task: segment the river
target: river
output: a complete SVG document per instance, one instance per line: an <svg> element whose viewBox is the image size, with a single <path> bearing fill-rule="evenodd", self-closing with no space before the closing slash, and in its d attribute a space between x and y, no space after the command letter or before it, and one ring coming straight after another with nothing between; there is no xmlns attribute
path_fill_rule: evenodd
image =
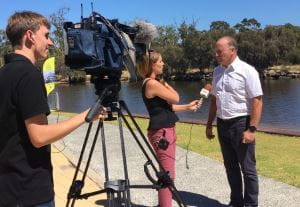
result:
<svg viewBox="0 0 300 207"><path fill-rule="evenodd" d="M285 79L281 79L279 80L263 80L262 85L264 94L263 99L263 109L260 127L283 129L294 131L300 134L300 79L294 79L289 80ZM68 112L80 112L89 107L94 103L97 97L94 92L95 92L93 84L78 84L74 85L62 84L57 84L55 90L59 94L60 110ZM134 83L122 82L122 86L120 92L119 91L120 100L124 100L133 114L147 115L147 112L141 97L141 82ZM186 103L199 97L199 92L205 83L201 82L194 82L179 81L175 82L168 82L180 93L180 103ZM178 113L181 120L191 120L202 121L207 120L209 100L204 100L203 105L197 112L184 112ZM50 96L50 105L52 105L53 96Z"/></svg>

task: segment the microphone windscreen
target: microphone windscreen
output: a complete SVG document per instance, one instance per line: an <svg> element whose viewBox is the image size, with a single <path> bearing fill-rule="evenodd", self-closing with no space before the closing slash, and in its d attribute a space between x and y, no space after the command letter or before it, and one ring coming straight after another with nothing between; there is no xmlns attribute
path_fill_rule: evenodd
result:
<svg viewBox="0 0 300 207"><path fill-rule="evenodd" d="M139 30L138 31L134 40L135 43L141 43L148 44L155 38L159 36L157 27L153 24L142 20L136 20L134 23L134 25L138 27Z"/></svg>
<svg viewBox="0 0 300 207"><path fill-rule="evenodd" d="M209 94L209 91L204 88L202 88L200 92L200 97L204 98L208 98Z"/></svg>
<svg viewBox="0 0 300 207"><path fill-rule="evenodd" d="M204 86L205 87L201 89L200 93L200 97L204 98L208 98L209 94L211 90L212 86L211 84L207 84Z"/></svg>
<svg viewBox="0 0 300 207"><path fill-rule="evenodd" d="M205 85L204 88L209 91L211 91L212 87L213 86L209 83Z"/></svg>

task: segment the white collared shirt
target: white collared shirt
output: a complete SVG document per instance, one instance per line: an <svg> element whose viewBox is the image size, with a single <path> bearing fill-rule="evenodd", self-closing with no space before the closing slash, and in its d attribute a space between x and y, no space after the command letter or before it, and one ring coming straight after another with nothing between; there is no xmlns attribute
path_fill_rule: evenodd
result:
<svg viewBox="0 0 300 207"><path fill-rule="evenodd" d="M243 61L236 57L234 61L226 68L220 65L214 69L212 86L213 85L211 94L216 97L217 113L217 117L223 119L229 119L241 116L250 115L251 113L251 99L255 97L263 95L259 75L255 68Z"/></svg>

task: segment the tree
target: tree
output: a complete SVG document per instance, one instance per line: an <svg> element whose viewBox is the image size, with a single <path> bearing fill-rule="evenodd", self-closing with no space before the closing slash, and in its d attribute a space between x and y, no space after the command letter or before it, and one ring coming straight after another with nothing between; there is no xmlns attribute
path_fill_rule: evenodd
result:
<svg viewBox="0 0 300 207"><path fill-rule="evenodd" d="M64 35L63 23L66 21L65 16L69 11L69 8L64 7L60 9L57 12L50 15L50 20L51 24L55 27L52 33L53 37L52 39L54 43L54 48L53 46L50 50L50 55L55 56L56 58L56 62L57 72L66 75L66 68L64 62L64 50L65 52L64 43L64 39L63 35Z"/></svg>
<svg viewBox="0 0 300 207"><path fill-rule="evenodd" d="M264 35L263 31L245 31L237 34L237 40L238 44L239 56L244 60L250 64L254 66L259 70L267 67L268 65L266 59L266 55L264 46L265 44Z"/></svg>
<svg viewBox="0 0 300 207"><path fill-rule="evenodd" d="M210 26L209 36L212 41L215 42L221 37L227 35L231 36L235 36L235 31L234 29L230 27L229 23L228 23L224 21L213 21ZM214 44L210 45L213 47L214 47Z"/></svg>
<svg viewBox="0 0 300 207"><path fill-rule="evenodd" d="M241 23L236 24L234 27L237 31L242 32L254 30L259 30L261 25L255 18L251 18L251 19L244 18L241 22Z"/></svg>
<svg viewBox="0 0 300 207"><path fill-rule="evenodd" d="M11 51L11 47L5 31L0 29L0 68L4 63L4 61L3 56Z"/></svg>
<svg viewBox="0 0 300 207"><path fill-rule="evenodd" d="M200 33L196 28L196 23L194 20L191 24L187 24L186 22L181 23L181 24L178 29L179 36L180 38L180 44L183 50L184 55L183 53L184 60L186 64L184 69L183 67L181 70L181 72L185 73L187 69L192 68L198 67L199 59L200 58L198 54L199 52L200 44L199 46Z"/></svg>
<svg viewBox="0 0 300 207"><path fill-rule="evenodd" d="M167 75L169 75L175 73L180 70L180 69L185 67L182 48L179 44L179 36L175 27L170 25L168 26L164 26L158 27L159 34L158 38L156 38L152 44L152 47L155 48L160 51L163 56L164 60L164 61L166 63L165 68L166 72L167 70Z"/></svg>
<svg viewBox="0 0 300 207"><path fill-rule="evenodd" d="M230 29L230 27L229 23L228 23L224 21L213 21L210 26L210 31L216 31L214 30L222 31L226 30L225 31Z"/></svg>

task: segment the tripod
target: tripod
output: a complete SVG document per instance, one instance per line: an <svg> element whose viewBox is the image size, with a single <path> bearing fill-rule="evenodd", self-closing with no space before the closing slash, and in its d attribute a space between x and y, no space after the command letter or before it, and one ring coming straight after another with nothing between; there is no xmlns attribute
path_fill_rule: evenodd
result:
<svg viewBox="0 0 300 207"><path fill-rule="evenodd" d="M149 188L158 190L167 187L172 193L179 206L186 206L183 202L173 182L168 173L163 168L159 162L151 146L143 134L124 101L113 102L108 104L107 108L110 108L110 114L116 111L119 128L123 166L124 178L123 180L110 180L109 177L107 155L105 139L104 124L103 120L99 120L98 124L90 150L85 168L81 180L77 180L79 170L90 134L92 126L92 121L94 116L101 106L101 103L105 94L109 92L109 89L103 91L96 103L92 108L86 118L86 120L90 122L87 131L73 179L68 194L66 207L70 206L74 206L76 199L87 199L91 196L103 193L107 193L107 207L118 207L122 206L127 207L132 207L130 196L130 188ZM141 150L145 156L147 160L144 166L144 171L148 179L151 181L152 185L130 185L128 174L123 131L122 119ZM101 136L103 156L105 177L104 189L98 191L82 194L81 193L84 186L84 183L93 153L94 149L100 130ZM125 110L129 117L148 149L155 159L161 170L159 171L153 163L137 135L130 125L122 111ZM149 165L155 173L157 179L152 177L149 171Z"/></svg>

